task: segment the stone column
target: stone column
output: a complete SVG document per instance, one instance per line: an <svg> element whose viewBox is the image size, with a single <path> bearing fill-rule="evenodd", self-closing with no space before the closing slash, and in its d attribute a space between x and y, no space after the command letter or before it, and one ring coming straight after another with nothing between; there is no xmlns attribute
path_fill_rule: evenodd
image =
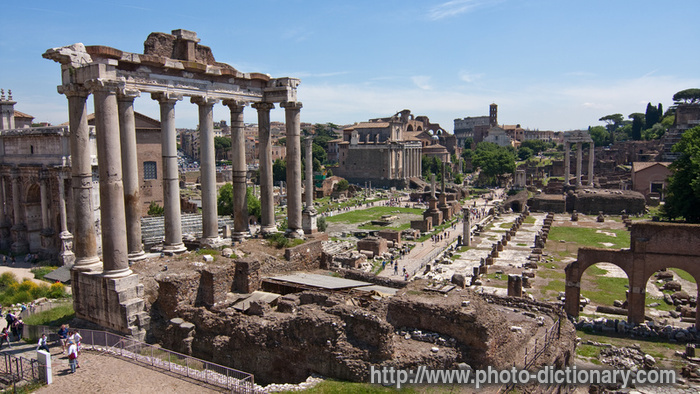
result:
<svg viewBox="0 0 700 394"><path fill-rule="evenodd" d="M128 276L133 272L129 269L124 194L122 179L122 167L119 122L119 113L117 101L117 84L97 80L92 83L94 99L98 163L100 182L100 203L103 261L104 265L103 272L103 277L114 278Z"/></svg>
<svg viewBox="0 0 700 394"><path fill-rule="evenodd" d="M26 226L22 218L21 205L20 203L21 199L19 180L19 169L13 167L12 174L12 189L13 211L13 225L11 229L15 236L13 244L11 246L11 251L16 254L23 254L29 252L29 246L26 237Z"/></svg>
<svg viewBox="0 0 700 394"><path fill-rule="evenodd" d="M6 213L5 204L5 187L4 178L5 177L0 174L0 226L3 226L5 223L5 211Z"/></svg>
<svg viewBox="0 0 700 394"><path fill-rule="evenodd" d="M243 111L246 103L229 100L223 103L229 107L231 114L232 170L234 225L232 239L238 241L242 240L249 235L248 215L246 194L247 190L247 169L245 151L245 139Z"/></svg>
<svg viewBox="0 0 700 394"><path fill-rule="evenodd" d="M48 184L47 171L43 168L40 172L40 199L42 218L42 232L47 230L50 228L49 207Z"/></svg>
<svg viewBox="0 0 700 394"><path fill-rule="evenodd" d="M127 234L128 260L132 262L144 259L146 256L142 245L140 189L138 171L138 160L134 110L133 105L134 99L140 95L139 91L124 90L118 95L118 105L121 151L125 211Z"/></svg>
<svg viewBox="0 0 700 394"><path fill-rule="evenodd" d="M257 110L258 116L259 142L259 169L261 205L261 232L264 234L269 234L277 231L275 222L274 209L273 183L271 153L270 128L270 110L274 108L274 103L258 102L251 106Z"/></svg>
<svg viewBox="0 0 700 394"><path fill-rule="evenodd" d="M180 198L179 191L179 178L177 156L177 135L175 127L175 105L177 101L181 100L182 96L166 93L153 93L152 98L160 102L160 108L162 143L163 177L164 211L165 241L162 252L170 254L179 253L186 251L182 238Z"/></svg>
<svg viewBox="0 0 700 394"><path fill-rule="evenodd" d="M214 141L213 112L213 106L220 100L207 97L192 97L191 102L197 104L199 108L199 132L200 138L201 168L202 214L202 237L200 242L203 246L212 247L217 247L221 245L222 241L218 235L217 197L216 180L216 163Z"/></svg>
<svg viewBox="0 0 700 394"><path fill-rule="evenodd" d="M317 213L313 205L314 195L314 190L312 156L312 145L313 141L311 136L305 138L306 161L305 172L306 179L305 192L305 207L302 213L302 222L303 230L305 234L317 233Z"/></svg>
<svg viewBox="0 0 700 394"><path fill-rule="evenodd" d="M581 188L582 184L582 143L577 141L576 145L577 149L576 164L576 186Z"/></svg>
<svg viewBox="0 0 700 394"><path fill-rule="evenodd" d="M589 144L589 151L588 172L588 185L592 188L594 187L593 183L594 169L594 143L592 140Z"/></svg>
<svg viewBox="0 0 700 394"><path fill-rule="evenodd" d="M564 144L565 151L564 164L565 168L564 173L564 185L566 186L570 185L570 145L568 141L565 141Z"/></svg>
<svg viewBox="0 0 700 394"><path fill-rule="evenodd" d="M73 235L68 231L67 222L65 192L65 179L63 173L61 173L58 178L59 200L60 231L59 236L61 240L61 246L59 254L59 259L64 266L72 266L75 261L75 256L72 250L73 246Z"/></svg>
<svg viewBox="0 0 700 394"><path fill-rule="evenodd" d="M300 110L302 107L302 102L286 102L279 105L285 109L286 127L286 161L287 203L288 223L287 236L296 238L303 236L302 218L301 155L300 124ZM313 162L307 162L308 166L312 167Z"/></svg>
<svg viewBox="0 0 700 394"><path fill-rule="evenodd" d="M466 206L463 210L463 246L467 246L467 247L471 246L471 218L470 209Z"/></svg>
<svg viewBox="0 0 700 394"><path fill-rule="evenodd" d="M0 175L0 248L5 249L9 249L11 242L9 227L6 216L6 209L5 204L6 200L5 195L5 185L4 176Z"/></svg>
<svg viewBox="0 0 700 394"><path fill-rule="evenodd" d="M73 251L75 255L75 263L71 269L78 271L98 271L102 270L102 264L97 254L95 223L92 200L92 170L89 129L87 119L88 112L86 102L89 92L80 85L66 85L59 87L59 92L67 96L69 104L69 117L72 189L73 198L72 207L74 214L74 232Z"/></svg>

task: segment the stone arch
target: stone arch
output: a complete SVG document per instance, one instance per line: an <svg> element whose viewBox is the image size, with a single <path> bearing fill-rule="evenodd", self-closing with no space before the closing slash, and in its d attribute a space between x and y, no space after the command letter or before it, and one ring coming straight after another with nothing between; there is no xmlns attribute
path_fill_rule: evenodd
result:
<svg viewBox="0 0 700 394"><path fill-rule="evenodd" d="M422 131L423 130L421 126L417 126L417 130L416 128L417 131Z"/></svg>
<svg viewBox="0 0 700 394"><path fill-rule="evenodd" d="M32 183L27 189L27 191L25 201L26 204L40 204L41 202L40 186L36 183Z"/></svg>
<svg viewBox="0 0 700 394"><path fill-rule="evenodd" d="M413 131L413 127L412 125L408 125L407 130L408 131Z"/></svg>
<svg viewBox="0 0 700 394"><path fill-rule="evenodd" d="M515 200L510 205L511 210L514 212L521 212L522 210L522 206L520 202L521 201Z"/></svg>
<svg viewBox="0 0 700 394"><path fill-rule="evenodd" d="M645 289L646 285L655 273L664 269L674 268L683 270L692 276L696 282L696 296L700 296L700 289L697 285L700 281L700 258L690 259L686 257L664 255L663 258L658 258L651 261L646 261L644 274L640 276L641 284L642 282ZM697 304L696 307L695 328L700 327L700 309ZM643 301L638 307L643 314L646 306Z"/></svg>

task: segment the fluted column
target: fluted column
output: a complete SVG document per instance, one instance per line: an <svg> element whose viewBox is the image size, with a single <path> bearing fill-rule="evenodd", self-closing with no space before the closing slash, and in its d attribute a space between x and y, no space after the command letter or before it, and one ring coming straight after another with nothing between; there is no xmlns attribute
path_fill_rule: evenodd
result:
<svg viewBox="0 0 700 394"><path fill-rule="evenodd" d="M153 93L152 98L160 103L160 112L161 122L163 174L164 208L164 216L165 236L163 248L163 252L168 254L179 253L186 251L182 238L178 164L177 159L177 135L175 125L175 105L177 101L181 100L182 96L166 93Z"/></svg>
<svg viewBox="0 0 700 394"><path fill-rule="evenodd" d="M296 237L303 236L302 219L302 200L301 196L302 192L301 181L301 151L300 128L300 110L302 107L302 102L286 102L279 105L285 109L286 127L286 164L287 200L288 227L287 232L288 236ZM314 163L310 162L306 164L312 167Z"/></svg>
<svg viewBox="0 0 700 394"><path fill-rule="evenodd" d="M65 191L65 181L64 174L60 173L58 178L59 208L60 231L59 236L61 240L61 246L59 254L59 260L66 266L70 266L74 264L75 260L75 256L72 250L73 246L73 235L68 231L67 222Z"/></svg>
<svg viewBox="0 0 700 394"><path fill-rule="evenodd" d="M577 149L576 162L576 186L581 188L582 184L582 143L577 141L576 145Z"/></svg>
<svg viewBox="0 0 700 394"><path fill-rule="evenodd" d="M0 174L0 226L4 226L6 219L5 213L6 215L5 203L6 199L5 198L5 185L4 178L5 177Z"/></svg>
<svg viewBox="0 0 700 394"><path fill-rule="evenodd" d="M103 276L111 278L129 276L132 272L129 267L124 196L124 189L122 181L122 163L120 142L119 113L117 99L118 84L97 80L91 82L94 99L98 163L100 182L100 209L102 236L103 268Z"/></svg>
<svg viewBox="0 0 700 394"><path fill-rule="evenodd" d="M266 234L273 233L277 231L275 223L274 209L273 183L271 153L270 128L270 110L275 107L273 103L259 102L251 106L257 110L258 118L259 146L259 169L261 205L261 233Z"/></svg>
<svg viewBox="0 0 700 394"><path fill-rule="evenodd" d="M313 168L312 161L313 161L312 150L313 141L312 137L309 136L305 138L306 159L305 174L306 179L305 186L305 207L302 213L302 226L305 234L312 234L317 232L317 213L313 205L314 195Z"/></svg>
<svg viewBox="0 0 700 394"><path fill-rule="evenodd" d="M13 210L13 225L11 229L15 235L14 242L11 247L12 252L16 254L22 254L28 252L28 243L26 239L26 225L24 222L20 204L21 198L19 179L20 176L19 169L15 168L12 171L12 188Z"/></svg>
<svg viewBox="0 0 700 394"><path fill-rule="evenodd" d="M42 217L42 231L48 230L50 226L49 209L48 204L49 206L48 185L47 186L48 180L47 174L45 169L40 170L40 201Z"/></svg>
<svg viewBox="0 0 700 394"><path fill-rule="evenodd" d="M118 100L119 124L120 131L121 151L125 212L127 233L128 259L131 263L145 258L142 243L140 189L138 171L138 160L134 108L134 99L140 95L139 90L124 90L119 91Z"/></svg>
<svg viewBox="0 0 700 394"><path fill-rule="evenodd" d="M212 246L219 240L218 232L216 176L216 169L214 139L213 112L213 106L220 100L207 97L192 97L191 102L197 104L199 109L199 123L201 163L202 218L202 238L199 242L203 245Z"/></svg>
<svg viewBox="0 0 700 394"><path fill-rule="evenodd" d="M73 199L72 204L74 215L74 232L73 250L75 257L75 263L72 269L78 271L98 271L102 270L102 264L97 254L96 234L92 198L92 170L89 129L87 119L88 112L86 102L89 92L80 85L64 85L59 88L59 93L66 94L69 105L69 124L70 134L71 168Z"/></svg>
<svg viewBox="0 0 700 394"><path fill-rule="evenodd" d="M564 175L564 185L570 185L570 145L568 141L564 142L565 153L564 164L565 168Z"/></svg>
<svg viewBox="0 0 700 394"><path fill-rule="evenodd" d="M249 233L247 202L246 194L247 192L247 168L245 152L244 114L243 111L246 103L228 100L222 103L230 108L231 116L232 175L233 197L234 225L232 236L233 240L239 241L247 237Z"/></svg>
<svg viewBox="0 0 700 394"><path fill-rule="evenodd" d="M594 187L593 183L594 169L594 143L592 140L589 144L589 151L588 172L588 185L592 188Z"/></svg>

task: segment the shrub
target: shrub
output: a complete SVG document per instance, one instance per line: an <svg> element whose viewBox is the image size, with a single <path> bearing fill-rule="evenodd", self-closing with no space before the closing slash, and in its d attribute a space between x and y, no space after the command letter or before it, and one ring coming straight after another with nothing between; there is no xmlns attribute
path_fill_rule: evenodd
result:
<svg viewBox="0 0 700 394"><path fill-rule="evenodd" d="M65 290L65 286L61 283L60 282L56 282L49 286L48 290L47 297L52 298L60 298L67 297L67 294Z"/></svg>
<svg viewBox="0 0 700 394"><path fill-rule="evenodd" d="M289 239L285 237L283 233L279 232L277 233L271 234L268 238L268 243L269 241L270 245L280 249L287 247L289 244Z"/></svg>
<svg viewBox="0 0 700 394"><path fill-rule="evenodd" d="M154 201L152 201L149 206L149 208L147 214L151 216L163 216L164 214L164 207L163 207L159 205Z"/></svg>
<svg viewBox="0 0 700 394"><path fill-rule="evenodd" d="M13 284L15 284L18 282L15 274L10 272L6 272L1 275L0 276L0 291L3 290Z"/></svg>
<svg viewBox="0 0 700 394"><path fill-rule="evenodd" d="M327 228L327 224L325 216L322 216L318 218L317 223L317 227L319 231L324 232L325 232Z"/></svg>

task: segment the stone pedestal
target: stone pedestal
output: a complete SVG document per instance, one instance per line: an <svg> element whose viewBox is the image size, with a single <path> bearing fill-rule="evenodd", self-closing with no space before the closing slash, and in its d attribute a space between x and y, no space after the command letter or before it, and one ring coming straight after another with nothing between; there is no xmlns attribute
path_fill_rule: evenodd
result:
<svg viewBox="0 0 700 394"><path fill-rule="evenodd" d="M73 290L73 303L77 318L89 321L109 329L131 336L139 340L144 340L148 326L150 322L150 318L144 310L143 285L139 283L138 274L133 274L117 278L107 278L100 273L90 272L81 272L72 270L71 274Z"/></svg>
<svg viewBox="0 0 700 394"><path fill-rule="evenodd" d="M318 232L317 221L317 212L312 206L311 208L307 208L302 211L302 226L305 234L313 234Z"/></svg>
<svg viewBox="0 0 700 394"><path fill-rule="evenodd" d="M61 241L61 245L59 255L59 260L62 265L70 267L75 263L75 256L72 250L73 244L73 236L69 231L64 231L59 234Z"/></svg>

